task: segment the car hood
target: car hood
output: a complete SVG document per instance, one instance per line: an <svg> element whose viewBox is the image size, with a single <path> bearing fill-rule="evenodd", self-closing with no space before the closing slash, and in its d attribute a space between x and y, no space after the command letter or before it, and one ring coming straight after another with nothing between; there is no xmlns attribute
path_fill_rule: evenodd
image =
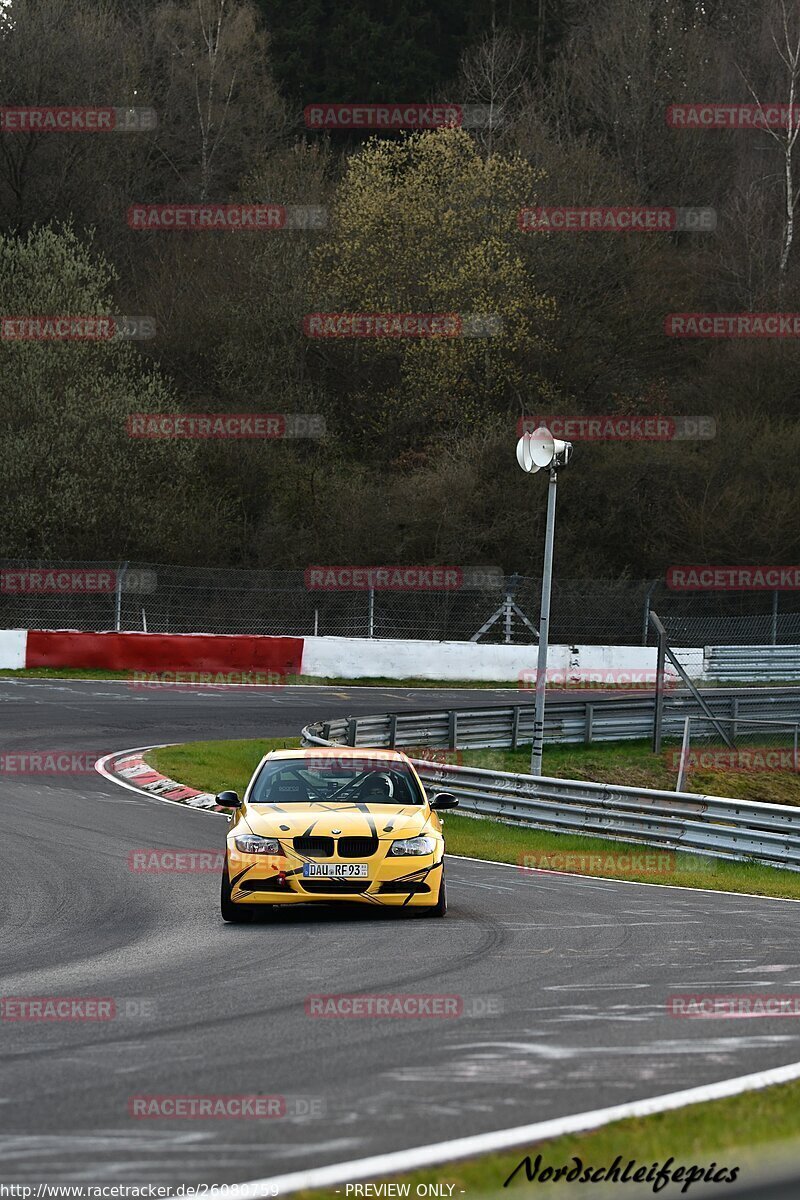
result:
<svg viewBox="0 0 800 1200"><path fill-rule="evenodd" d="M382 839L393 839L414 836L420 833L428 823L429 809L427 805L409 806L380 803L361 803L357 805L347 802L340 805L333 803L322 804L248 805L243 820L254 834L287 838L303 835L334 836L334 829L344 836L376 836Z"/></svg>

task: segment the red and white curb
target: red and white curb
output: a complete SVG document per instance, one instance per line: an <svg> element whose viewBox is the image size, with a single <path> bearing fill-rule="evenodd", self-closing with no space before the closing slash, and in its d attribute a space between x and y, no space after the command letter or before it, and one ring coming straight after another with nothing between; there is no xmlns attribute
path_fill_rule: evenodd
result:
<svg viewBox="0 0 800 1200"><path fill-rule="evenodd" d="M132 791L168 802L203 811L228 814L229 810L216 806L214 794L197 790L163 775L145 761L144 754L164 746L148 746L105 755L94 766L101 776Z"/></svg>

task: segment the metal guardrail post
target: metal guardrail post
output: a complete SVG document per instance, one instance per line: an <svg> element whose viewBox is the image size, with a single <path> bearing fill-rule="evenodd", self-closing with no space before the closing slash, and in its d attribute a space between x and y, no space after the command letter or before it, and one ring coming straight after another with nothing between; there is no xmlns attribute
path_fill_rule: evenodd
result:
<svg viewBox="0 0 800 1200"><path fill-rule="evenodd" d="M346 744L349 746L355 747L357 743L358 722L357 718L352 717L347 719L346 739Z"/></svg>
<svg viewBox="0 0 800 1200"><path fill-rule="evenodd" d="M678 794L682 791L685 779L689 748L690 730L690 717L686 716L684 723L684 728L680 755L678 775L675 790Z"/></svg>
<svg viewBox="0 0 800 1200"><path fill-rule="evenodd" d="M644 603L642 641L642 645L645 646L648 644L648 633L650 621L650 606L652 594L658 584L658 580L651 582L647 590Z"/></svg>
<svg viewBox="0 0 800 1200"><path fill-rule="evenodd" d="M701 694L668 644L664 625L654 610L651 614L651 621L659 635L659 660L656 691L656 712L658 743L658 751L655 746L656 737L654 732L654 751L659 752L661 741L661 721L663 713L663 691L658 686L663 684L664 659L661 652L666 655L704 713L715 727L722 738L731 750L736 750L735 742L722 726ZM659 698L661 698L662 711L659 713Z"/></svg>
<svg viewBox="0 0 800 1200"><path fill-rule="evenodd" d="M389 748L393 749L396 748L397 730L397 713L389 713L389 729L388 733L389 739Z"/></svg>
<svg viewBox="0 0 800 1200"><path fill-rule="evenodd" d="M664 681L666 654L666 631L652 612L649 616L657 631L658 643L656 681L653 726L652 749L654 754L660 753L661 747L664 699Z"/></svg>
<svg viewBox="0 0 800 1200"><path fill-rule="evenodd" d="M511 744L510 748L514 751L518 750L519 740L519 735L521 711L521 707L517 705L513 707L511 738Z"/></svg>
<svg viewBox="0 0 800 1200"><path fill-rule="evenodd" d="M121 617L122 587L124 578L130 564L127 561L118 568L116 579L115 596L115 632L121 632Z"/></svg>
<svg viewBox="0 0 800 1200"><path fill-rule="evenodd" d="M448 749L457 749L458 719L458 714L457 710L448 710Z"/></svg>
<svg viewBox="0 0 800 1200"><path fill-rule="evenodd" d="M594 708L591 703L587 703L585 707L584 732L584 745L591 745L592 741Z"/></svg>

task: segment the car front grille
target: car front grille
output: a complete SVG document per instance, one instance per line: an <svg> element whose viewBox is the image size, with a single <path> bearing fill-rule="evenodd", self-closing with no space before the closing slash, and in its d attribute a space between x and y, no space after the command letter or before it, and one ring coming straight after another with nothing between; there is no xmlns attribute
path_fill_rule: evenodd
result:
<svg viewBox="0 0 800 1200"><path fill-rule="evenodd" d="M393 894L430 893L430 886L424 882L396 880L398 881L388 881L381 884L379 889L380 893Z"/></svg>
<svg viewBox="0 0 800 1200"><path fill-rule="evenodd" d="M340 857L350 859L361 859L370 857L377 853L379 846L377 836L360 836L340 837L337 842L330 836L307 835L295 837L293 841L294 849L301 854L315 858L332 858L335 848Z"/></svg>
<svg viewBox="0 0 800 1200"><path fill-rule="evenodd" d="M379 843L377 837L363 836L339 837L338 846L338 855L343 858L369 858L377 852Z"/></svg>
<svg viewBox="0 0 800 1200"><path fill-rule="evenodd" d="M303 855L311 855L317 858L329 858L333 856L334 848L334 841L331 836L297 836L293 840L294 849Z"/></svg>
<svg viewBox="0 0 800 1200"><path fill-rule="evenodd" d="M346 879L303 879L298 881L304 892L314 894L358 894L367 890L371 881L367 879Z"/></svg>

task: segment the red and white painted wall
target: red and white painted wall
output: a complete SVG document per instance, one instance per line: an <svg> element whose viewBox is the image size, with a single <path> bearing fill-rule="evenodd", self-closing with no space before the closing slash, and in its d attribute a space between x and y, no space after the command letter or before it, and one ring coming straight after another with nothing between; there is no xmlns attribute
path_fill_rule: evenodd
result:
<svg viewBox="0 0 800 1200"><path fill-rule="evenodd" d="M348 679L379 677L398 679L411 678L457 681L505 681L517 683L536 670L537 647L478 644L470 642L325 637L303 638L229 635L0 630L0 668L89 668L113 670L204 672L270 672L283 677L300 675ZM549 671L656 672L656 648L635 646L577 646L551 645L548 658ZM684 649L676 652L691 678L703 677L703 649Z"/></svg>

